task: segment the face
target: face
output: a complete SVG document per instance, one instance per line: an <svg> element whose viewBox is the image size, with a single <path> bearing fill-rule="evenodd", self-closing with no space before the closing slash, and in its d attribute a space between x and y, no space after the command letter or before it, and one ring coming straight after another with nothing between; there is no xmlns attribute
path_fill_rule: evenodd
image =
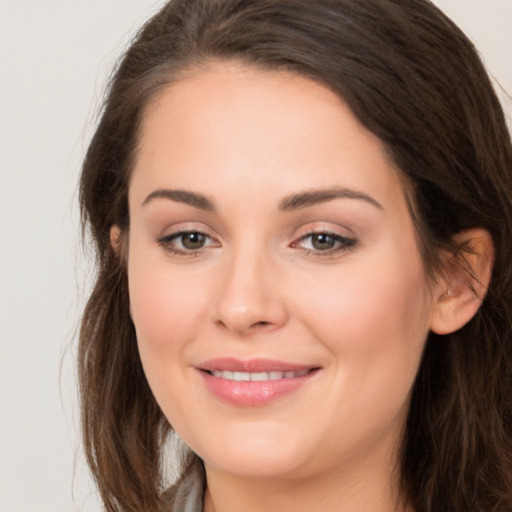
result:
<svg viewBox="0 0 512 512"><path fill-rule="evenodd" d="M140 146L129 189L130 218L128 264L130 301L142 362L151 388L166 417L183 440L205 461L206 467L246 476L301 477L391 459L402 433L412 387L430 324L433 305L399 176L378 139L362 127L336 95L306 78L219 64L170 85L148 107L141 130Z"/></svg>

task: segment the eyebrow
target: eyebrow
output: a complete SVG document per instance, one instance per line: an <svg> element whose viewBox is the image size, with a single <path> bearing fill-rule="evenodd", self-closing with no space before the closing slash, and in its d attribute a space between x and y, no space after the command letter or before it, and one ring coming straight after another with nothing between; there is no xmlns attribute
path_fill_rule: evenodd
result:
<svg viewBox="0 0 512 512"><path fill-rule="evenodd" d="M147 204L151 201L158 198L162 198L189 205L193 207L207 211L214 211L215 207L212 201L204 195L188 191L182 190L159 189L150 193L145 199L142 204L143 206Z"/></svg>
<svg viewBox="0 0 512 512"><path fill-rule="evenodd" d="M335 187L324 189L317 189L290 195L284 198L279 204L279 211L289 212L312 206L339 198L346 199L362 200L372 205L378 209L383 209L382 205L372 197L362 192L342 187ZM150 193L145 199L142 204L143 206L155 199L162 198L189 205L193 207L207 211L216 211L214 203L207 196L197 193L183 190L163 189L159 189Z"/></svg>
<svg viewBox="0 0 512 512"><path fill-rule="evenodd" d="M378 209L383 210L382 205L374 198L362 192L342 187L334 187L332 188L313 190L291 195L284 198L279 205L279 210L284 211L292 211L312 206L339 198L346 199L362 200L372 205Z"/></svg>

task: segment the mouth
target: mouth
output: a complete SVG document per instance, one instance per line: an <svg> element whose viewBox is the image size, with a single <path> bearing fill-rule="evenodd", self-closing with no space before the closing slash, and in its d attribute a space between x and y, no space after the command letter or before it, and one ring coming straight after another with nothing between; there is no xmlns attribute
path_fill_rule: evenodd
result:
<svg viewBox="0 0 512 512"><path fill-rule="evenodd" d="M316 368L302 370L297 372L293 371L279 371L257 372L236 372L225 370L216 370L212 371L204 370L214 377L228 380L244 382L256 382L271 381L283 379L287 379L300 378L317 369Z"/></svg>
<svg viewBox="0 0 512 512"><path fill-rule="evenodd" d="M283 396L298 390L308 383L314 381L313 377L319 373L322 368L316 365L300 365L265 359L255 359L247 361L242 361L232 358L223 358L209 361L200 365L196 368L202 376L208 390L216 397L233 405L251 407L265 405Z"/></svg>

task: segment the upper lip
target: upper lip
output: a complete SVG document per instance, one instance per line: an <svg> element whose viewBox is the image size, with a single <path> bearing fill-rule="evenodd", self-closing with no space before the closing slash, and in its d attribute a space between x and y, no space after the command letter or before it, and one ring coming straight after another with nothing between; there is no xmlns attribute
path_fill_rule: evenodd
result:
<svg viewBox="0 0 512 512"><path fill-rule="evenodd" d="M280 371L284 372L289 371L298 372L310 369L319 368L319 365L299 364L291 363L282 361L262 358L258 358L249 360L241 360L231 357L223 357L209 360L197 365L198 370L213 371L220 371L245 372L252 373L276 371Z"/></svg>

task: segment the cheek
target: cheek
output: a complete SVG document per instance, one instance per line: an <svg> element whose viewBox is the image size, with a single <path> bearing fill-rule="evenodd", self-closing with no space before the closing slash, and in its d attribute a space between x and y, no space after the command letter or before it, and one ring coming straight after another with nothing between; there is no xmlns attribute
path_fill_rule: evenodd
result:
<svg viewBox="0 0 512 512"><path fill-rule="evenodd" d="M171 272L168 262L164 259L152 258L146 253L132 250L128 267L130 301L133 320L135 327L139 352L145 375L156 400L175 428L187 431L180 423L181 419L187 417L189 404L183 398L189 396L190 391L183 379L183 370L189 367L189 348L197 337L200 326L199 317L202 313L201 304L205 303L204 290L185 271L178 269Z"/></svg>
<svg viewBox="0 0 512 512"><path fill-rule="evenodd" d="M342 374L363 386L379 388L379 381L384 386L391 384L403 387L407 392L414 379L429 329L430 305L422 265L418 256L407 261L391 257L366 262L356 271L339 272L339 276L316 280L310 284L315 287L315 293L302 294L303 310L307 318L306 322L317 338L322 340L343 370Z"/></svg>
<svg viewBox="0 0 512 512"><path fill-rule="evenodd" d="M178 362L183 355L183 346L195 337L199 324L198 320L205 300L204 291L192 277L179 269L172 271L165 258L145 258L134 249L130 255L128 267L130 301L133 320L135 326L141 359L148 374L165 359L166 363Z"/></svg>
<svg viewBox="0 0 512 512"><path fill-rule="evenodd" d="M384 344L410 340L425 330L427 306L425 298L418 293L422 283L418 278L400 282L389 274L376 276L374 280L368 272L360 276L349 276L339 287L327 286L309 298L310 318L325 319L317 323L332 332L335 338L339 336L347 340L352 340L359 345L364 341L379 346Z"/></svg>

